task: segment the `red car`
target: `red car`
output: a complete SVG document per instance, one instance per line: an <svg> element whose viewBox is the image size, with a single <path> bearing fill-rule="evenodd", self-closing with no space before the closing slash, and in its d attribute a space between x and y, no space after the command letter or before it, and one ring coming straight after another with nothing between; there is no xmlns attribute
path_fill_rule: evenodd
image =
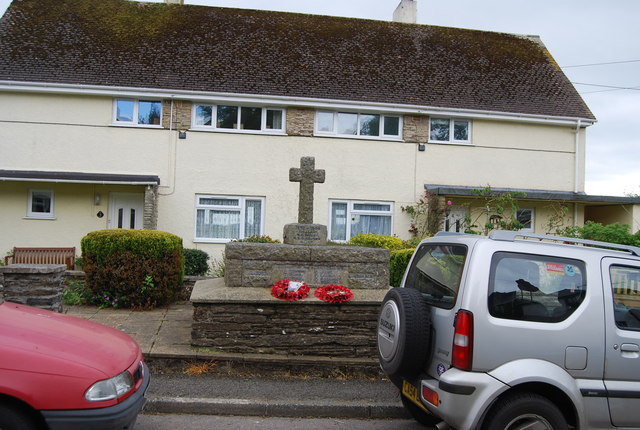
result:
<svg viewBox="0 0 640 430"><path fill-rule="evenodd" d="M99 430L132 429L145 401L144 396L150 381L150 376L139 346L130 336L118 330L82 319L0 300L0 430L58 429Z"/></svg>

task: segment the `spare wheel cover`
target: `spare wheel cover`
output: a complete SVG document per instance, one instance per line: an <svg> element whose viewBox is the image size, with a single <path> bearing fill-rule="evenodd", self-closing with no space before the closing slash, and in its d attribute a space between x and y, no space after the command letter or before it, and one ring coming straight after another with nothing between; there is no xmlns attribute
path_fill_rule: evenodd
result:
<svg viewBox="0 0 640 430"><path fill-rule="evenodd" d="M419 291L411 288L393 288L386 294L379 314L377 338L378 342L378 356L382 369L390 376L414 376L420 372L428 356L430 347L430 309Z"/></svg>

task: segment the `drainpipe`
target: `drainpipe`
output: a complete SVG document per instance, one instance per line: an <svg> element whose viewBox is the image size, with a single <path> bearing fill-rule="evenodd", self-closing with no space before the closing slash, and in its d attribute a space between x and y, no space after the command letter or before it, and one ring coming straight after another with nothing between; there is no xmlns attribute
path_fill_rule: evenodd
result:
<svg viewBox="0 0 640 430"><path fill-rule="evenodd" d="M580 153L579 149L580 141L580 135L581 121L582 120L578 119L576 124L575 139L575 166L574 189L574 193L578 193L579 189L580 167L580 159L579 155ZM574 226L577 225L578 219L578 203L574 201Z"/></svg>

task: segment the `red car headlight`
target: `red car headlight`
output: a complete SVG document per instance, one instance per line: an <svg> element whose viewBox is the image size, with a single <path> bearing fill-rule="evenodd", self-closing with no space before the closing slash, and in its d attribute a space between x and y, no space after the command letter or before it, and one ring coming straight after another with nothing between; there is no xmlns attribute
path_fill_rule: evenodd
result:
<svg viewBox="0 0 640 430"><path fill-rule="evenodd" d="M85 393L85 399L89 401L103 401L115 399L123 395L133 388L134 384L131 375L128 371L125 371L116 376L106 380L99 381L92 385Z"/></svg>

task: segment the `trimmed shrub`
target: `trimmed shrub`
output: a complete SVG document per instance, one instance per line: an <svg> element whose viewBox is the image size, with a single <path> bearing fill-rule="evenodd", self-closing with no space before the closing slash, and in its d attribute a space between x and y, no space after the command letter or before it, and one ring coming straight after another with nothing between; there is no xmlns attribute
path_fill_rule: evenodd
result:
<svg viewBox="0 0 640 430"><path fill-rule="evenodd" d="M116 229L91 232L81 240L81 246L86 285L94 295L91 303L103 307L151 308L168 304L175 301L182 285L184 270L182 239L172 234L153 230L133 230Z"/></svg>
<svg viewBox="0 0 640 430"><path fill-rule="evenodd" d="M394 287L398 287L402 281L404 274L415 249L411 248L406 249L394 250L390 252L390 285Z"/></svg>
<svg viewBox="0 0 640 430"><path fill-rule="evenodd" d="M365 234L361 233L351 238L348 242L349 245L378 248L382 248L390 250L397 250L405 247L404 242L400 238L392 236L369 233Z"/></svg>
<svg viewBox="0 0 640 430"><path fill-rule="evenodd" d="M208 264L209 256L206 252L198 249L184 249L183 251L185 268L185 275L190 276L202 276L206 274L209 268Z"/></svg>
<svg viewBox="0 0 640 430"><path fill-rule="evenodd" d="M272 239L270 236L266 235L255 235L254 236L246 237L248 238L234 240L234 242L242 242L263 243L280 243L280 241L276 239Z"/></svg>

